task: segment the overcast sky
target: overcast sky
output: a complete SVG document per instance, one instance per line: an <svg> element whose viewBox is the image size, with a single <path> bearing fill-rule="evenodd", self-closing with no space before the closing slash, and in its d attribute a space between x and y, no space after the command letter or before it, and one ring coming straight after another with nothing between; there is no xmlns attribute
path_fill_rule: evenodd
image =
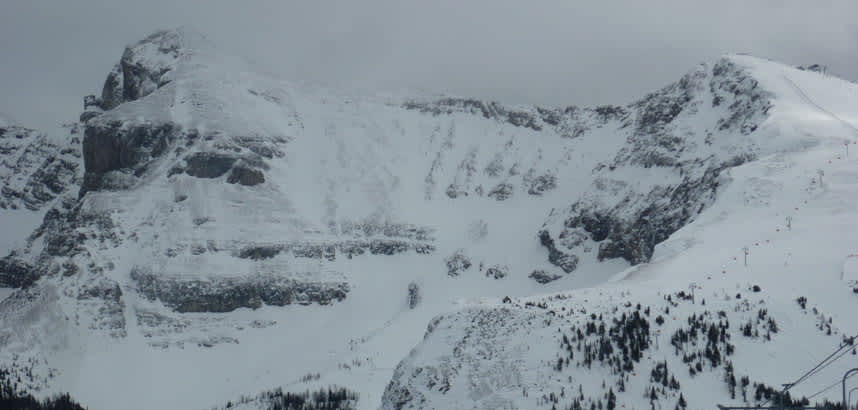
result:
<svg viewBox="0 0 858 410"><path fill-rule="evenodd" d="M710 61L727 52L744 52L793 64L827 63L831 72L853 81L858 80L858 1L792 0L643 1L503 0L282 0L262 1L212 0L74 0L0 0L0 110L28 126L41 127L74 119L82 109L82 95L100 92L106 74L119 58L124 47L159 29L185 25L195 28L232 53L240 54L287 79L384 90L413 88L520 103L567 105L621 104L672 81L701 61Z"/></svg>

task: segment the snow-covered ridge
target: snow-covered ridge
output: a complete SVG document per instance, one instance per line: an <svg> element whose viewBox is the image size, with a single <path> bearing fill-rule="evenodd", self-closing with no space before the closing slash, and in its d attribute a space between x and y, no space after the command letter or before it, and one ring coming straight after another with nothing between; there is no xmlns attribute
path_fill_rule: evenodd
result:
<svg viewBox="0 0 858 410"><path fill-rule="evenodd" d="M816 89L837 97L844 88L838 80L749 57L729 56L695 68L679 81L628 105L590 108L515 107L464 98L384 98L340 95L323 89L310 89L257 73L241 59L222 54L201 37L181 30L160 32L128 47L97 97L86 98L80 147L85 175L54 199L40 226L22 248L3 260L0 272L19 281L0 324L16 331L2 335L3 365L24 372L39 362L30 389L67 389L95 408L113 408L121 400L102 392L133 389L135 382L100 372L103 363L132 367L157 395L134 404L143 407L206 408L280 386L298 392L336 384L360 392L359 408L375 408L398 360L417 342L431 317L483 298L517 297L600 284L618 272L656 256L662 262L693 247L695 240L671 241L693 231L736 179L732 172L771 156L814 149L849 135L849 97L839 106L817 101ZM429 402L468 408L476 396L445 398L409 379L408 369L421 367L405 361L384 406L405 392ZM466 312L438 319L454 339L472 317ZM209 388L194 396L161 374L202 382ZM427 336L427 347L443 353L449 346ZM498 403L519 403L513 395L500 394ZM631 268L626 276L657 274ZM521 326L522 334L550 330ZM488 308L487 318L509 313ZM455 354L448 366L464 368ZM484 330L501 335L501 327Z"/></svg>

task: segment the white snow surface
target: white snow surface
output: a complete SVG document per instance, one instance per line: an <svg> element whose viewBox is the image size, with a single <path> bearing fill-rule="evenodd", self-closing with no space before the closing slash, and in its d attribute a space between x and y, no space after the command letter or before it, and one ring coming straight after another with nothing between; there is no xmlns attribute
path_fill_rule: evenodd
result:
<svg viewBox="0 0 858 410"><path fill-rule="evenodd" d="M595 392L605 376L573 369L560 380L550 367L558 335L543 309L523 306L528 301L546 301L556 310L612 313L628 301L662 307L664 295L695 283L708 308L729 310L734 329L757 310L736 311L735 293L741 292L754 307L761 300L782 329L769 343L736 338L735 369L776 387L814 364L839 342L840 335L858 333L857 298L841 279L842 262L858 242L858 216L854 203L858 193L858 145L847 159L843 145L858 141L858 85L747 56L733 55L723 57L747 69L774 103L761 127L750 136L729 134L712 149L713 155L751 146L758 159L728 171L714 204L656 248L651 263L630 267L626 261L582 257L577 270L567 275L551 264L535 233L553 209L563 208L589 190L595 166L611 160L627 143L627 134L587 116L588 132L572 139L545 126L541 131L463 112L433 115L403 108L403 97L355 95L297 85L259 74L244 62L203 45L161 64L170 65L169 82L140 100L127 102L89 121L96 123L123 121L123 125L173 123L200 133L200 141L156 159L128 190L89 192L82 200L84 209L109 215L118 238L114 247L90 238L81 243L87 252L69 259L93 266L74 276L55 275L41 279L38 303L4 305L0 320L6 339L0 359L38 358L39 395L66 391L90 409L206 409L277 387L297 391L338 384L360 393L359 409L393 408L381 396L392 379L422 392L426 408L551 408L521 391L552 390L570 377ZM178 313L141 295L129 272L141 265L164 277L207 280L272 273L311 280L348 282L350 289L345 300L327 305L266 306L223 313ZM360 236L342 232L345 223L407 224L431 229L432 254L363 255L331 261L279 255L263 261L236 258L233 251L245 245L336 242ZM166 176L188 153L226 147L247 154L235 137L249 138L278 153L265 161L265 183L251 187L181 174ZM80 298L77 292L109 281L121 289L122 332L105 331L103 305ZM719 372L681 381L691 409L729 401ZM456 366L449 393L423 387L409 370L424 367ZM650 186L675 177L660 168L617 169L612 177ZM642 394L649 372L647 363L617 400L630 408L650 408ZM452 351L474 325L475 312L500 313L501 320L481 325L481 341L466 345L464 357ZM808 395L830 382L855 359L848 357L795 390ZM448 277L444 259L462 248L474 265L457 277ZM684 120L690 134L704 132L717 118L704 107ZM527 194L528 178L546 174L557 176L557 188L538 195ZM647 361L667 360L680 371L665 335ZM512 197L501 202L482 195L503 182L512 185ZM537 268L564 275L543 286L526 276ZM406 290L412 281L420 287L421 303L409 310ZM486 268L505 265L510 274L498 280L485 277ZM675 309L679 319L703 308L685 302ZM817 321L831 318L832 336L816 330ZM453 199L444 193L452 185L470 194ZM35 258L43 245L37 240L23 251ZM741 247L750 246L749 266L743 266ZM578 313L562 318L576 324L589 316ZM142 318L156 316L168 318L151 327ZM795 300L806 295L809 310L801 310ZM761 286L760 294L746 291L750 285ZM512 305L499 302L505 295L515 299ZM525 112L537 112L535 107L514 107Z"/></svg>

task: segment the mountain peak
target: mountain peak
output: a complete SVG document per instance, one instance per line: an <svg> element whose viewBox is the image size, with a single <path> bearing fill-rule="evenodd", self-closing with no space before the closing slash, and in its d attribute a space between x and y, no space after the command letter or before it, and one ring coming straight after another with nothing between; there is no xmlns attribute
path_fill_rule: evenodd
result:
<svg viewBox="0 0 858 410"><path fill-rule="evenodd" d="M211 47L211 43L205 35L187 26L181 26L170 29L158 30L128 47L132 48L149 44L155 44L162 48L167 48L189 50Z"/></svg>

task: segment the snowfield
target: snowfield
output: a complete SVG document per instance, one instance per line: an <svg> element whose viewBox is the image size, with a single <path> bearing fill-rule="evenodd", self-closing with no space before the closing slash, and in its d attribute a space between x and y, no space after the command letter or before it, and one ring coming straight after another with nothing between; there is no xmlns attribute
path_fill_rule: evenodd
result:
<svg viewBox="0 0 858 410"><path fill-rule="evenodd" d="M88 97L80 125L53 133L55 151L33 154L65 170L63 188L26 209L1 209L0 275L0 365L21 381L17 388L43 397L65 391L89 409L269 409L281 394L339 386L358 396L343 395L342 408L519 409L586 408L611 402L621 409L711 408L716 404L759 404L773 398L771 389L794 380L858 331L858 268L852 256L858 252L858 84L749 56L732 54L694 68L677 82L624 106L550 108L501 104L454 97L357 95L287 82L258 73L241 59L224 55L200 35L180 30L156 33L127 49L98 96ZM18 162L25 143L0 151L0 181L8 202L49 183L33 176L28 189L5 175L35 175L37 167ZM853 351L790 390L793 399L813 396L858 364ZM839 386L812 397L811 402L839 399Z"/></svg>

